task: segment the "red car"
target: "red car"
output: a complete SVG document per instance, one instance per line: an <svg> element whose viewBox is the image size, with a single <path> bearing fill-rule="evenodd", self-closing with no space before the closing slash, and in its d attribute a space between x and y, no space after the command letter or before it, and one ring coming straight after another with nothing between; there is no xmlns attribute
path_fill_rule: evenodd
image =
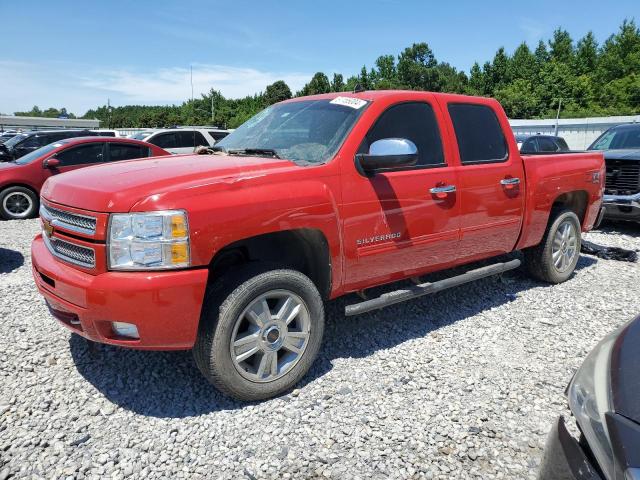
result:
<svg viewBox="0 0 640 480"><path fill-rule="evenodd" d="M170 153L157 146L131 139L96 136L97 137L78 137L61 140L42 147L12 162L0 163L0 217L6 220L32 218L38 213L40 188L50 176L93 165L146 157L170 155Z"/></svg>
<svg viewBox="0 0 640 480"><path fill-rule="evenodd" d="M413 91L373 91L300 97L270 106L216 144L211 157L190 155L101 166L51 179L43 186L41 216L44 231L32 243L33 276L53 315L68 329L94 341L142 349L193 349L197 366L212 383L225 392L244 401L266 398L290 389L309 369L320 347L324 326L324 301L358 291L364 299L346 307L345 315L360 314L518 267L521 259L501 261L432 283L421 283L418 276L523 249L525 263L532 277L554 284L569 280L579 259L581 233L590 230L600 219L605 174L603 155L595 152L521 156L503 108L493 99ZM364 289L412 278L417 284L375 297L363 295ZM373 326L361 335L386 335Z"/></svg>

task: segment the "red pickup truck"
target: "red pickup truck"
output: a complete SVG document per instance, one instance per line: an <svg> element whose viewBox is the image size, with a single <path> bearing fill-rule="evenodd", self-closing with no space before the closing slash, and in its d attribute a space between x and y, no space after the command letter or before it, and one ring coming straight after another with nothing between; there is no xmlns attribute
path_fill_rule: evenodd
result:
<svg viewBox="0 0 640 480"><path fill-rule="evenodd" d="M556 283L569 279L578 260L582 231L588 231L599 221L605 175L602 153L580 153L520 156L503 109L492 99L423 92L377 91L320 95L293 99L268 107L221 141L212 154L123 162L80 170L49 179L42 189L42 232L32 244L33 275L54 317L76 333L97 342L143 349L191 349L203 374L222 391L240 400L271 398L295 385L310 367L320 347L324 324L324 301L355 291L364 299L346 307L346 315L366 312L520 266L519 259L487 265L434 283L420 283L418 276L521 249L529 272L540 280ZM364 289L410 278L415 283L367 300Z"/></svg>

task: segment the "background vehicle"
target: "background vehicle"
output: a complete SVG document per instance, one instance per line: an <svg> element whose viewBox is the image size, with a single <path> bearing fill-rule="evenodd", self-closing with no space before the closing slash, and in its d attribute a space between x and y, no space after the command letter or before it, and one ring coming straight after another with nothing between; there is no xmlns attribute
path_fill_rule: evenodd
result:
<svg viewBox="0 0 640 480"><path fill-rule="evenodd" d="M168 129L145 131L135 134L130 137L148 142L158 146L172 153L178 154L187 153L193 153L198 146L213 146L217 141L226 136L229 132L218 129L199 129L178 128L174 129Z"/></svg>
<svg viewBox="0 0 640 480"><path fill-rule="evenodd" d="M96 134L88 130L43 130L41 131L33 131L21 133L6 141L0 147L0 162L5 162L15 160L48 144L69 138L94 135Z"/></svg>
<svg viewBox="0 0 640 480"><path fill-rule="evenodd" d="M518 135L516 139L519 145L520 153L525 154L545 153L566 152L570 150L566 142L562 137L546 135L522 136Z"/></svg>
<svg viewBox="0 0 640 480"><path fill-rule="evenodd" d="M166 155L170 154L158 147L134 140L105 137L80 137L62 140L50 144L25 155L14 161L0 164L0 217L4 219L21 219L35 216L38 211L40 190L45 180L51 176L92 165L144 157Z"/></svg>
<svg viewBox="0 0 640 480"><path fill-rule="evenodd" d="M606 209L605 218L623 220L640 221L640 124L627 124L610 128L594 141L588 150L593 151L603 151L606 165L606 179L604 203Z"/></svg>
<svg viewBox="0 0 640 480"><path fill-rule="evenodd" d="M0 144L1 144L17 135L19 133L15 131L5 131L0 134Z"/></svg>
<svg viewBox="0 0 640 480"><path fill-rule="evenodd" d="M46 233L35 238L32 248L33 275L54 316L74 332L99 342L145 349L191 349L202 373L221 390L239 399L254 400L277 395L296 384L314 361L325 328L323 300L522 249L531 276L555 284L569 279L578 261L582 231L590 230L599 217L605 167L601 153L520 156L503 108L493 99L411 91L375 91L301 97L273 105L245 123L215 146L216 157L190 156L107 165L50 179L43 187L41 215ZM520 259L480 267L436 283L420 284L347 306L346 315L362 313L518 267ZM78 230L79 219L89 227Z"/></svg>
<svg viewBox="0 0 640 480"><path fill-rule="evenodd" d="M567 389L568 402L580 432L580 439L576 440L568 431L563 417L559 417L549 435L539 474L539 480L572 480L576 479L605 480L634 480L640 478L640 387L638 372L640 361L640 316L605 337L589 354L572 379Z"/></svg>

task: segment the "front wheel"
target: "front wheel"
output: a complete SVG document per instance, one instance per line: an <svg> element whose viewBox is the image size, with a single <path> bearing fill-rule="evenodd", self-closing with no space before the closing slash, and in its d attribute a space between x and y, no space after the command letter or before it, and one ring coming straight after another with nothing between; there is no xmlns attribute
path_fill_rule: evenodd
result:
<svg viewBox="0 0 640 480"><path fill-rule="evenodd" d="M540 244L525 250L525 260L528 271L535 278L550 283L556 284L566 281L573 273L578 262L581 246L581 227L579 219L573 211L566 209L562 209L553 212L546 231Z"/></svg>
<svg viewBox="0 0 640 480"><path fill-rule="evenodd" d="M239 400L252 401L273 397L290 389L304 376L312 364L320 348L324 327L324 308L320 294L310 279L298 271L283 269L265 271L259 266L252 266L222 278L210 287L205 300L198 337L194 349L194 357L197 365L206 378L221 391Z"/></svg>
<svg viewBox="0 0 640 480"><path fill-rule="evenodd" d="M35 193L27 188L18 186L7 188L0 192L0 217L6 220L14 220L30 218L34 217L37 213L38 209L38 199Z"/></svg>

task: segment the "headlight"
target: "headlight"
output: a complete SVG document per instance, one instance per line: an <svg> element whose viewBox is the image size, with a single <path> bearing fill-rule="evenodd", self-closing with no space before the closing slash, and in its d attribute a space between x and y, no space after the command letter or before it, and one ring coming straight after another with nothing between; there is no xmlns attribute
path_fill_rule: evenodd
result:
<svg viewBox="0 0 640 480"><path fill-rule="evenodd" d="M160 211L158 212L123 214L111 214L109 221L109 229L107 245L109 264L109 268L113 270L158 270L189 267L190 263L189 233L186 212L182 211Z"/></svg>
<svg viewBox="0 0 640 480"><path fill-rule="evenodd" d="M611 411L610 360L612 347L621 330L616 330L603 339L589 354L577 372L568 389L568 399L570 408L575 417L578 424L602 469L610 475L614 466L613 454L604 414Z"/></svg>

